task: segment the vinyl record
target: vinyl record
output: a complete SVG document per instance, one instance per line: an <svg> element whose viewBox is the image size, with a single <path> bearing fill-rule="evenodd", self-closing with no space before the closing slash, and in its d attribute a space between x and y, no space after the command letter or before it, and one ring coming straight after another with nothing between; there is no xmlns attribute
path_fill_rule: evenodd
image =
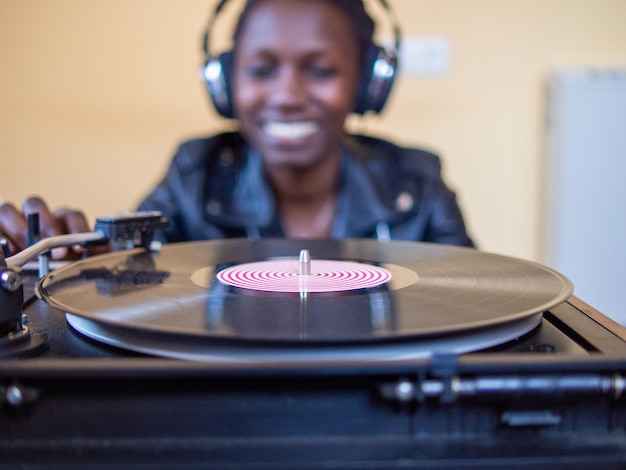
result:
<svg viewBox="0 0 626 470"><path fill-rule="evenodd" d="M372 240L220 240L165 245L160 252L133 250L97 256L60 268L41 280L37 294L52 306L69 313L83 332L92 324L92 337L110 334L108 343L123 346L134 337L154 335L148 342L170 338L181 345L188 337L190 344L265 345L277 346L358 345L421 341L475 334L481 330L510 329L513 324L523 324L522 333L537 324L540 313L566 300L572 293L572 286L564 276L539 264L464 248L409 242L379 242ZM310 263L301 263L302 249L310 256Z"/></svg>

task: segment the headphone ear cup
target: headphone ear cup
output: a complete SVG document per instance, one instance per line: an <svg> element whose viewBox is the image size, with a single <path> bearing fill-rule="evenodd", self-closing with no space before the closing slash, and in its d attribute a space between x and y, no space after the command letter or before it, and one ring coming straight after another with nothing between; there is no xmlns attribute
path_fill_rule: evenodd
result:
<svg viewBox="0 0 626 470"><path fill-rule="evenodd" d="M230 119L234 118L232 102L232 71L233 67L232 51L228 51L220 54L217 58L213 58L207 61L202 71L206 87L213 104L217 112L222 116Z"/></svg>
<svg viewBox="0 0 626 470"><path fill-rule="evenodd" d="M380 113L384 106L389 96L395 78L397 67L397 59L389 54L385 49L372 43L368 48L364 57L364 61L357 93L354 112L362 115L369 111L376 113Z"/></svg>

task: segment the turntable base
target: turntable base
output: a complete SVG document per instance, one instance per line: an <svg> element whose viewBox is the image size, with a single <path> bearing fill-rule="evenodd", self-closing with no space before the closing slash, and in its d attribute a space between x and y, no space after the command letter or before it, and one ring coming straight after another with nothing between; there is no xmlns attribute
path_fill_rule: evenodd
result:
<svg viewBox="0 0 626 470"><path fill-rule="evenodd" d="M67 327L64 314L37 300L26 308L34 331L50 334L49 351L38 357L0 362L0 396L5 397L0 407L0 461L8 468L109 469L140 468L292 469L493 468L623 468L626 463L626 406L620 381L626 376L626 343L617 327L613 332L600 324L607 319L574 297L545 313L539 326L524 336L494 349L462 355L446 355L378 363L339 359L332 365L315 361L258 363L225 361L203 362L162 359L129 352L94 342ZM7 398L18 389L23 402L9 405Z"/></svg>
<svg viewBox="0 0 626 470"><path fill-rule="evenodd" d="M574 296L544 308L519 311L502 324L514 327L511 335L493 344L458 352L458 330L451 335L413 330L386 339L352 336L301 342L293 337L244 339L227 336L234 329L217 328L198 335L136 327L132 309L113 310L113 322L77 309L60 310L41 300L29 298L24 311L33 335L47 335L47 350L36 356L0 360L0 467L39 469L209 468L234 470L262 469L551 468L626 468L626 332ZM100 290L116 302L133 296L134 288L99 284ZM75 275L80 263L56 274L58 282L74 284L80 290L90 283ZM360 335L376 324L389 333L393 315L371 316L371 309L365 317L370 328L356 330ZM107 256L86 265L92 281L103 274L94 264L111 262L119 268L122 255ZM452 340L454 348L420 350L420 343L438 343ZM202 357L170 358L163 354L169 347ZM492 324L463 328L462 335L491 331ZM252 293L235 291L234 301L259 300ZM403 284L390 297L409 287L409 294L400 301L415 302L414 289ZM346 297L371 300L373 292L366 289ZM83 300L92 303L98 286L92 284ZM345 298L308 293L305 300ZM57 296L56 288L50 280L40 287ZM169 345L151 347L161 334ZM499 299L525 297L513 290ZM377 249L372 248L364 259L375 261ZM301 305L301 293L294 293L294 305ZM108 309L107 301L97 300L98 306ZM289 326L282 333L302 332ZM177 283L177 273L164 278ZM516 333L518 321L526 326ZM421 267L418 274L428 279ZM452 274L442 279L449 284Z"/></svg>

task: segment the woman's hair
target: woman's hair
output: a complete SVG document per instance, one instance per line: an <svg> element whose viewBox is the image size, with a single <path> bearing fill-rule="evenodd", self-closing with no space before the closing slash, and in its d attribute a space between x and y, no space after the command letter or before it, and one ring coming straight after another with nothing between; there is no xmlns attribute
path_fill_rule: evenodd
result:
<svg viewBox="0 0 626 470"><path fill-rule="evenodd" d="M309 1L326 1L336 6L345 12L347 17L350 21L360 49L362 62L373 40L375 24L366 11L362 0L306 0ZM266 0L247 0L239 17L233 35L233 44L236 45L250 14L254 7Z"/></svg>

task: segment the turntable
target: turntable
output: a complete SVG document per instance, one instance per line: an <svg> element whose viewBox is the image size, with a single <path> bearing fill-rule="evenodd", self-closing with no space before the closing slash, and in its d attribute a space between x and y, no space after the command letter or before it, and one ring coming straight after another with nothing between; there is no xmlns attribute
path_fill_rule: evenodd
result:
<svg viewBox="0 0 626 470"><path fill-rule="evenodd" d="M182 243L149 250L151 232L163 222L157 213L103 221L80 242L107 242L125 249L67 264L39 278L18 267L58 243L75 244L77 239L43 240L19 256L0 260L0 463L15 468L438 468L555 468L597 466L622 469L626 463L626 335L621 327L572 295L573 287L563 275L538 264L470 249L420 243L364 240L227 240Z"/></svg>

